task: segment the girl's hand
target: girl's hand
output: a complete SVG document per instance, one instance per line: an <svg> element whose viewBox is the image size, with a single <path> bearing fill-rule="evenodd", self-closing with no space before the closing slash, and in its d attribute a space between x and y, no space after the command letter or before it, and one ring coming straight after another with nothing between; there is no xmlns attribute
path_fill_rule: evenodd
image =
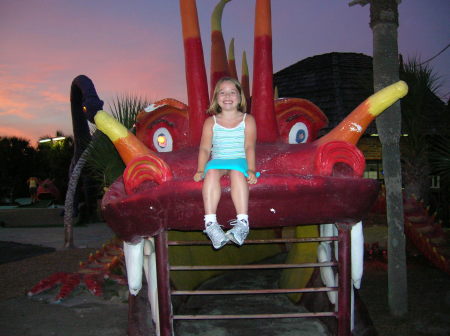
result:
<svg viewBox="0 0 450 336"><path fill-rule="evenodd" d="M257 178L254 171L250 170L247 171L247 172L249 176L248 177L247 179L249 184L256 184L257 182Z"/></svg>
<svg viewBox="0 0 450 336"><path fill-rule="evenodd" d="M198 182L202 180L203 178L203 173L205 172L201 171L197 171L194 176L193 178L195 182Z"/></svg>

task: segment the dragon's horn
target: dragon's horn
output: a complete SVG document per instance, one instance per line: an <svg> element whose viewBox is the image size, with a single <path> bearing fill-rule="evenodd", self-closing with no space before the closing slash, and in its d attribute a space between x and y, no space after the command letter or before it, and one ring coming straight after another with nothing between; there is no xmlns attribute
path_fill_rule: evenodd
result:
<svg viewBox="0 0 450 336"><path fill-rule="evenodd" d="M257 127L257 137L260 142L275 142L278 137L278 129L274 110L273 87L272 41L271 20L271 9L270 0L257 0L255 12L254 51L254 58L252 98L251 111L255 118Z"/></svg>
<svg viewBox="0 0 450 336"><path fill-rule="evenodd" d="M191 145L199 145L202 132L203 123L206 118L206 111L209 105L207 79L204 60L203 50L198 20L196 4L195 0L180 0L180 7L184 45L186 77L187 90L189 110L189 133Z"/></svg>
<svg viewBox="0 0 450 336"><path fill-rule="evenodd" d="M405 96L408 91L408 85L403 81L398 81L377 92L368 98L355 109L337 126L330 132L316 141L316 143L321 144L333 141L344 141L355 145L363 134L369 125L375 118L399 99Z"/></svg>
<svg viewBox="0 0 450 336"><path fill-rule="evenodd" d="M238 78L237 73L235 58L234 47L234 38L232 38L229 45L228 54L228 66L230 77L237 79Z"/></svg>
<svg viewBox="0 0 450 336"><path fill-rule="evenodd" d="M222 18L223 10L225 6L230 0L221 0L216 6L211 16L211 59L210 82L210 94L212 98L214 90L216 84L219 79L225 76L229 76L228 68L228 64L225 45L222 32L221 22Z"/></svg>
<svg viewBox="0 0 450 336"><path fill-rule="evenodd" d="M100 110L94 118L95 123L98 129L104 133L112 142L119 153L126 166L127 166L123 175L126 191L130 193L145 180L150 180L159 184L171 180L172 176L171 170L165 161L160 158L140 141L135 135L128 130L119 122L105 111Z"/></svg>
<svg viewBox="0 0 450 336"><path fill-rule="evenodd" d="M250 103L250 92L249 77L249 73L246 55L246 54L245 50L244 52L243 50L242 61L241 83L241 84L243 92L247 101L247 105L251 104Z"/></svg>

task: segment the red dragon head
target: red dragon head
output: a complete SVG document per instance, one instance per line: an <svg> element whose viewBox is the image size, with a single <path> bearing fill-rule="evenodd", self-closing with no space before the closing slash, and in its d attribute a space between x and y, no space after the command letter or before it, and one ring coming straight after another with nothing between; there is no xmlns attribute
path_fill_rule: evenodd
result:
<svg viewBox="0 0 450 336"><path fill-rule="evenodd" d="M376 181L361 178L365 167L365 157L355 145L369 124L381 112L407 93L405 82L398 82L376 93L363 102L331 132L317 140L318 131L329 123L326 116L316 105L304 99L294 98L274 99L273 81L270 0L256 0L253 81L251 111L256 120L258 137L256 150L257 168L262 174L256 185L250 186L250 214L259 227L285 226L306 223L329 223L339 221L357 222L368 210L378 191L378 185ZM185 56L188 105L172 99L163 99L140 111L136 119L136 137L104 111L99 111L95 117L96 126L110 137L127 166L122 178L115 182L103 198L102 209L107 222L122 239L133 242L156 234L164 229L201 230L203 226L201 184L191 180L196 170L198 147L209 101L207 82L195 0L180 0ZM233 74L234 58L228 64L220 24L221 14L226 1L221 1L214 13L212 23L211 88L221 76ZM234 210L229 193L229 181L223 181L224 195L218 210L220 216L234 217ZM245 89L248 79L245 70L241 81Z"/></svg>

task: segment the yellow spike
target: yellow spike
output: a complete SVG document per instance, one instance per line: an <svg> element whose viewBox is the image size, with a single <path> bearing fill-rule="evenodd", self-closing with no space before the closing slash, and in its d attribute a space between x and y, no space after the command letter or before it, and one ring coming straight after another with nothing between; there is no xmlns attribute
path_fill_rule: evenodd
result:
<svg viewBox="0 0 450 336"><path fill-rule="evenodd" d="M128 130L120 123L114 118L105 111L101 110L102 111L98 111L94 119L98 129L107 135L113 142L128 135Z"/></svg>
<svg viewBox="0 0 450 336"><path fill-rule="evenodd" d="M234 45L234 38L232 38L229 45L228 54L228 60L235 60Z"/></svg>
<svg viewBox="0 0 450 336"><path fill-rule="evenodd" d="M370 106L368 112L374 116L378 116L382 112L400 98L404 97L408 93L408 88L407 84L403 81L399 81L377 92L369 98L370 102Z"/></svg>
<svg viewBox="0 0 450 336"><path fill-rule="evenodd" d="M232 0L221 0L215 7L211 16L211 31L221 31L222 29L221 25L221 21L223 10L226 4L227 3L231 1Z"/></svg>
<svg viewBox="0 0 450 336"><path fill-rule="evenodd" d="M248 66L246 57L246 53L247 52L243 51L242 60L242 75L247 75L248 77L249 73Z"/></svg>

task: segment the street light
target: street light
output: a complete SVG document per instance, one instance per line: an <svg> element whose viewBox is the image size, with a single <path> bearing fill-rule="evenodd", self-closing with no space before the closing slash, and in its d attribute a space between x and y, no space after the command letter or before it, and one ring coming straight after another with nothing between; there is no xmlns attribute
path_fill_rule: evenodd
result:
<svg viewBox="0 0 450 336"><path fill-rule="evenodd" d="M61 136L57 136L59 137L50 138L46 138L39 140L39 143L44 143L52 141L53 142L57 141L61 141L65 139L67 137Z"/></svg>

